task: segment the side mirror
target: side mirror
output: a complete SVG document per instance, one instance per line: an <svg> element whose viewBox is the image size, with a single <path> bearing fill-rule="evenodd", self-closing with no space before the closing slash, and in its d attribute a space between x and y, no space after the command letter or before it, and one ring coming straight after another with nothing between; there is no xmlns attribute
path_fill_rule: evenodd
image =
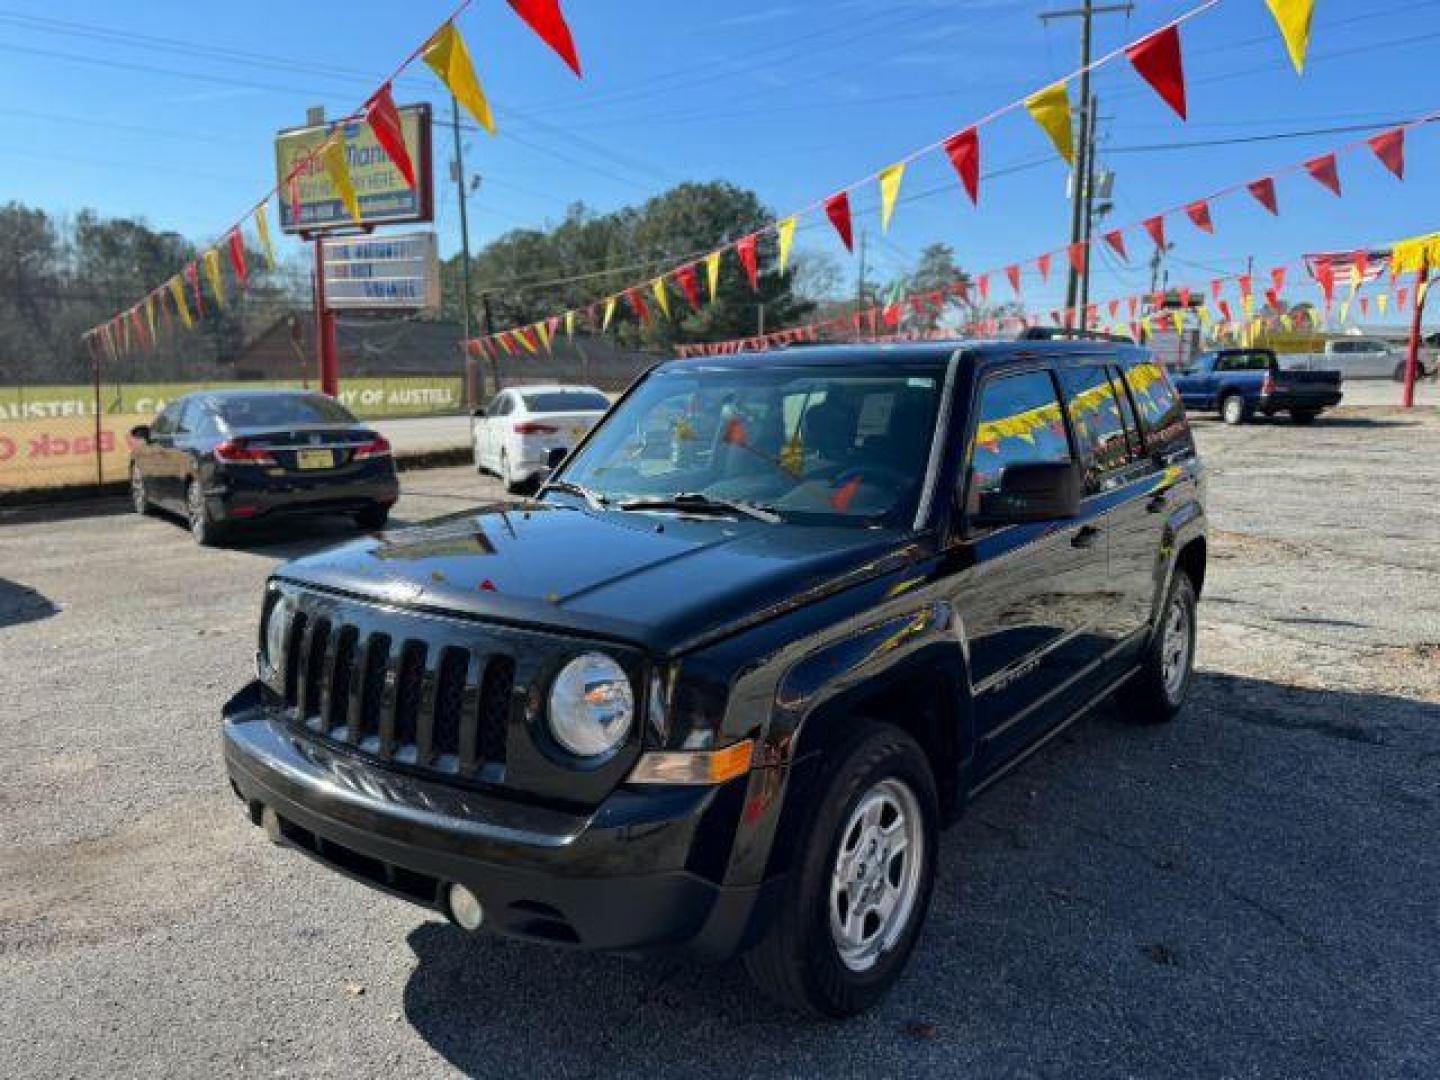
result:
<svg viewBox="0 0 1440 1080"><path fill-rule="evenodd" d="M1002 472L1000 490L982 494L974 524L988 527L1073 519L1079 516L1081 505L1081 476L1074 463L1024 463L1007 466Z"/></svg>
<svg viewBox="0 0 1440 1080"><path fill-rule="evenodd" d="M132 428L129 433L130 437L136 441L142 443L149 443L151 436L151 429L149 425L142 424Z"/></svg>

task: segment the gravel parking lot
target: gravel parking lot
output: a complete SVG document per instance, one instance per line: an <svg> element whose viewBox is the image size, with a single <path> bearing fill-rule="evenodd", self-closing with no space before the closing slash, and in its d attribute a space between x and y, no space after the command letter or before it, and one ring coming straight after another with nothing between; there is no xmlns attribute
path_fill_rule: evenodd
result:
<svg viewBox="0 0 1440 1080"><path fill-rule="evenodd" d="M946 838L933 913L906 980L875 1014L842 1026L788 1020L757 999L739 971L602 957L476 938L269 846L227 789L218 753L218 708L250 676L260 584L276 561L347 536L338 522L294 541L265 536L243 549L200 551L177 524L91 508L0 515L0 960L0 1071L9 1076L222 1075L680 1075L1432 1077L1440 1072L1440 416L1346 410L1303 430L1281 422L1230 428L1202 419L1195 426L1211 469L1212 552L1196 698L1174 726L1136 731L1105 711L1088 718L984 797ZM496 490L467 468L407 474L398 516L409 521L465 507Z"/></svg>

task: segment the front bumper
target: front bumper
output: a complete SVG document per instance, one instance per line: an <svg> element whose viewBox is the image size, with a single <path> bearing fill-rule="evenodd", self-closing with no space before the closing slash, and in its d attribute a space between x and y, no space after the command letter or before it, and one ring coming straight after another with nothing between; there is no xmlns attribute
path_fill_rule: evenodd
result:
<svg viewBox="0 0 1440 1080"><path fill-rule="evenodd" d="M231 783L257 824L267 808L275 813L283 841L343 874L442 913L448 884L462 883L481 899L487 927L507 935L625 953L682 950L709 959L724 959L755 939L779 889L779 880L759 885L725 886L698 871L715 863L715 845L727 848L737 825L746 777L718 787L659 787L640 790L619 789L592 812L574 813L435 782L380 766L296 732L275 709L264 704L254 684L225 707L223 729L224 756Z"/></svg>

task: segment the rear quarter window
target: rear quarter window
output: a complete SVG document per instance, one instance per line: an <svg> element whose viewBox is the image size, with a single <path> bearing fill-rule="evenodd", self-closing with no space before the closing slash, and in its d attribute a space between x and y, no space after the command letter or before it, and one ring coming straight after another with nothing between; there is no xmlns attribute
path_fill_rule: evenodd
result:
<svg viewBox="0 0 1440 1080"><path fill-rule="evenodd" d="M1189 449L1192 444L1182 405L1168 378L1158 364L1150 361L1143 361L1125 369L1124 376L1140 419L1146 448L1149 452L1164 454L1180 449Z"/></svg>

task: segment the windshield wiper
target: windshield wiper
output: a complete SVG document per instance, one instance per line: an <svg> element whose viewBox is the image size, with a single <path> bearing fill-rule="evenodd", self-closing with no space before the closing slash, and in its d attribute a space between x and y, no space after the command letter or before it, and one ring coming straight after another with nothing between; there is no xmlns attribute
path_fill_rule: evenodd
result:
<svg viewBox="0 0 1440 1080"><path fill-rule="evenodd" d="M541 495L546 490L554 490L581 496L591 509L603 510L609 501L603 496L580 484L565 480L552 480L545 483Z"/></svg>
<svg viewBox="0 0 1440 1080"><path fill-rule="evenodd" d="M629 511L656 510L672 509L690 512L705 512L744 516L770 524L779 524L783 519L771 507L742 501L715 498L698 492L678 492L670 496L632 499L618 504L619 509Z"/></svg>

